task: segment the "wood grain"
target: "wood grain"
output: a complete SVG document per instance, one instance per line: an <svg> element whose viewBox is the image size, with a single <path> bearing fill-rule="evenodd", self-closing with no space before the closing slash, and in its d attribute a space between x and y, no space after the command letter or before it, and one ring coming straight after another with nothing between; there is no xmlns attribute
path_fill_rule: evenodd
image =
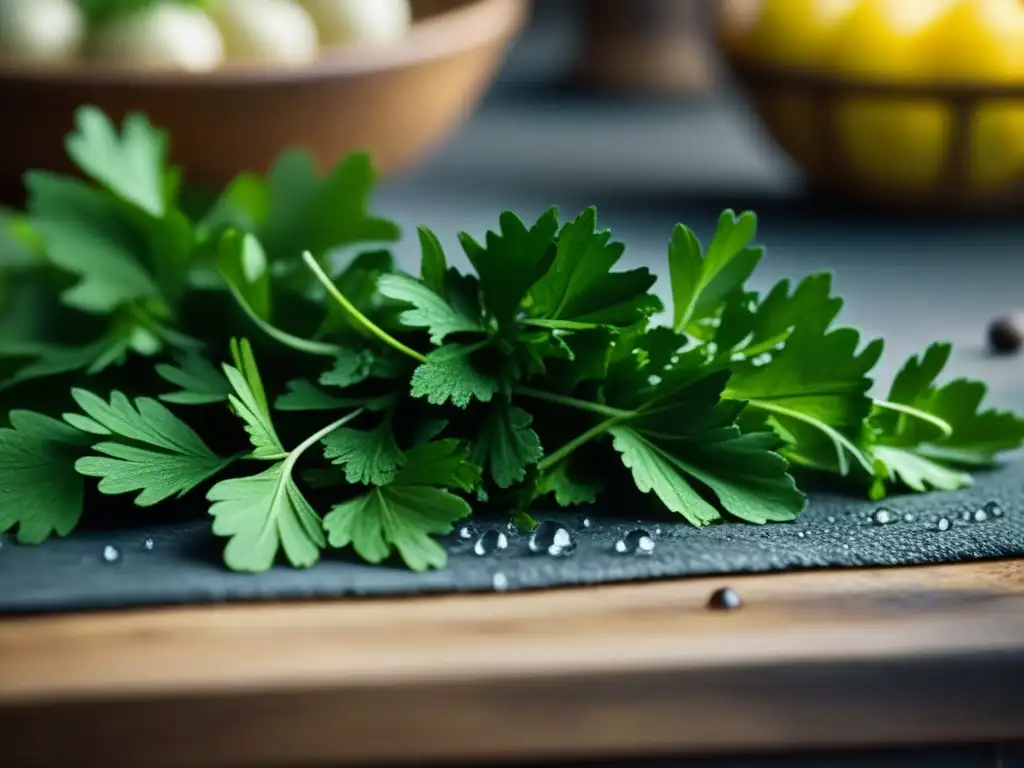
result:
<svg viewBox="0 0 1024 768"><path fill-rule="evenodd" d="M5 764L80 763L111 765L186 764L270 765L441 759L524 758L863 745L904 745L1024 739L1024 560L909 569L810 572L722 579L700 579L530 593L179 609L7 619L0 626L0 728ZM726 582L740 592L746 605L724 614L705 609L709 593Z"/></svg>

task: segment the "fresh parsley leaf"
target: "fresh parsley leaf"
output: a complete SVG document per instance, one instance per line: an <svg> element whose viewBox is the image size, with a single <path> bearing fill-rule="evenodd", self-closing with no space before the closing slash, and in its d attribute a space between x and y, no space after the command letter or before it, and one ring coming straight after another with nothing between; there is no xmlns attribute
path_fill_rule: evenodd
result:
<svg viewBox="0 0 1024 768"><path fill-rule="evenodd" d="M383 275L378 282L378 290L385 296L394 300L411 304L414 308L403 311L399 320L407 326L414 328L424 328L429 330L431 342L436 345L442 344L447 336L458 333L480 333L484 331L479 317L474 317L459 310L423 283L407 275L399 274Z"/></svg>
<svg viewBox="0 0 1024 768"><path fill-rule="evenodd" d="M449 344L427 354L427 361L414 370L411 380L411 395L415 398L425 398L431 405L443 405L448 402L465 409L473 399L488 403L498 390L498 383L495 378L477 369L474 365L471 357L478 347L458 344Z"/></svg>
<svg viewBox="0 0 1024 768"><path fill-rule="evenodd" d="M67 153L80 169L126 202L156 218L164 217L166 209L165 165L168 143L166 133L153 127L145 116L139 113L130 113L124 120L121 135L108 117L96 107L84 106L77 109L75 115L76 130L69 135L66 145Z"/></svg>
<svg viewBox="0 0 1024 768"><path fill-rule="evenodd" d="M425 227L419 227L417 231L421 250L421 282L441 298L446 298L446 289L447 260L442 246L436 235L429 229Z"/></svg>
<svg viewBox="0 0 1024 768"><path fill-rule="evenodd" d="M322 385L344 389L358 385L370 379L389 379L400 375L400 369L387 358L380 355L369 349L358 350L341 348L331 369L321 374L319 381Z"/></svg>
<svg viewBox="0 0 1024 768"><path fill-rule="evenodd" d="M872 432L868 449L880 472L871 492L876 499L885 494L883 481L900 482L918 492L934 489L951 490L969 486L973 481L964 468L993 466L999 453L1016 449L1024 443L1024 419L1012 413L980 409L987 388L980 382L958 379L941 386L935 383L951 356L950 344L932 344L920 358L913 356L907 361L894 380L887 399L876 402L870 421Z"/></svg>
<svg viewBox="0 0 1024 768"><path fill-rule="evenodd" d="M344 467L347 482L351 484L384 485L391 481L399 467L405 462L406 456L397 444L390 419L386 417L375 429L361 430L347 428L335 430L323 440L325 458L334 464Z"/></svg>
<svg viewBox="0 0 1024 768"><path fill-rule="evenodd" d="M876 364L882 352L882 340L876 339L860 350L860 333L850 328L827 330L821 322L810 322L795 327L783 350L764 365L738 364L735 368L724 397L749 402L749 410L774 423L780 424L784 432L794 434L802 427L809 427L825 435L831 443L834 456L822 456L813 448L817 443L787 445L785 455L795 461L812 467L835 466L840 475L848 474L851 455L869 473L873 472L871 463L857 444L862 426L871 409L871 400L866 394L873 382L867 375Z"/></svg>
<svg viewBox="0 0 1024 768"><path fill-rule="evenodd" d="M31 172L26 175L28 194L28 208L33 227L42 239L46 259L59 268L80 278L80 282L63 292L63 301L69 306L90 313L109 314L122 305L135 301L160 299L160 291L152 276L137 258L141 246L138 237L118 211L113 201L78 181L43 172Z"/></svg>
<svg viewBox="0 0 1024 768"><path fill-rule="evenodd" d="M133 402L118 390L111 394L109 403L86 390L74 389L71 394L85 415L70 413L64 415L65 421L82 432L105 437L91 449L102 456L86 456L76 462L75 469L83 475L100 478L98 490L109 495L140 492L134 502L139 506L151 506L173 497L180 497L205 481L232 462L213 453L195 431L156 400L142 397Z"/></svg>
<svg viewBox="0 0 1024 768"><path fill-rule="evenodd" d="M553 495L557 504L564 507L595 504L603 486L599 483L590 479L584 480L570 475L570 461L563 461L554 467L540 474L533 495L534 499L549 495Z"/></svg>
<svg viewBox="0 0 1024 768"><path fill-rule="evenodd" d="M552 208L542 215L529 230L520 218L511 212L505 212L499 218L499 233L488 231L483 247L465 233L460 234L460 241L479 278L486 306L504 333L514 333L519 305L530 289L551 267L556 255L555 239L558 228L558 209Z"/></svg>
<svg viewBox="0 0 1024 768"><path fill-rule="evenodd" d="M466 461L466 453L454 440L422 445L409 451L406 464L389 483L335 507L323 520L330 545L336 548L351 546L361 558L372 563L384 562L395 549L410 569L418 571L444 567L448 552L431 537L450 533L454 522L469 515L472 509L465 500L449 492L446 487L465 488L469 477L479 477L479 471Z"/></svg>
<svg viewBox="0 0 1024 768"><path fill-rule="evenodd" d="M317 172L313 157L306 151L292 150L282 154L268 176L268 218L256 234L265 245L270 261L298 261L302 251L310 251L319 262L330 251L355 243L388 242L396 240L401 232L394 223L371 215L368 211L369 198L377 178L368 155L361 153L348 155L322 178Z"/></svg>
<svg viewBox="0 0 1024 768"><path fill-rule="evenodd" d="M473 463L487 470L498 488L508 488L525 477L527 467L537 463L543 456L540 438L530 426L533 420L530 414L502 399L494 403L488 408L472 450L471 459Z"/></svg>
<svg viewBox="0 0 1024 768"><path fill-rule="evenodd" d="M658 297L647 293L657 279L645 268L616 273L610 272L623 255L624 245L611 240L610 231L597 229L596 208L589 207L574 220L563 227L557 238L556 255L549 269L530 289L529 312L532 318L546 320L549 328L555 322L562 327L589 323L627 326L661 310L662 306Z"/></svg>
<svg viewBox="0 0 1024 768"><path fill-rule="evenodd" d="M742 287L762 257L764 249L750 245L756 235L757 219L753 212L747 211L737 217L733 211L727 209L721 216L714 236L705 254L699 240L690 229L681 224L676 226L669 245L669 259L670 277L674 306L674 330L701 337L704 333L700 323L714 317L724 299Z"/></svg>
<svg viewBox="0 0 1024 768"><path fill-rule="evenodd" d="M94 438L59 421L31 411L16 410L9 413L10 427L0 428L0 531L6 532L18 527L17 540L23 544L38 544L52 536L66 536L77 526L83 510L84 479L75 469L75 462L87 452Z"/></svg>
<svg viewBox="0 0 1024 768"><path fill-rule="evenodd" d="M291 477L293 463L282 461L272 465L259 474L221 481L210 490L206 498L213 503L209 510L214 519L213 534L229 538L224 554L225 564L233 570L247 572L263 572L272 567L281 548L292 566L300 568L310 567L319 560L320 552L326 543L320 519Z"/></svg>
<svg viewBox="0 0 1024 768"><path fill-rule="evenodd" d="M178 391L161 395L160 399L166 402L184 405L199 405L216 403L226 401L232 390L229 382L224 374L219 370L203 355L196 353L191 353L180 358L177 365L163 363L156 366L156 373L166 381L178 387Z"/></svg>

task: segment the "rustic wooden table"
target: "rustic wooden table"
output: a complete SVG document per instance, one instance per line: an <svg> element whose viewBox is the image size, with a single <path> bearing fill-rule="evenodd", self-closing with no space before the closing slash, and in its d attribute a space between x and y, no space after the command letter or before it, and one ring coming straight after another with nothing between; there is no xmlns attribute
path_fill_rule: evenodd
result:
<svg viewBox="0 0 1024 768"><path fill-rule="evenodd" d="M1024 741L1024 560L928 568L814 572L729 578L746 603L734 612L708 611L704 603L722 579L701 579L513 594L159 610L5 619L0 625L0 721L5 765L46 763L138 766L156 763L238 765L509 759L750 751L870 745L924 745Z"/></svg>

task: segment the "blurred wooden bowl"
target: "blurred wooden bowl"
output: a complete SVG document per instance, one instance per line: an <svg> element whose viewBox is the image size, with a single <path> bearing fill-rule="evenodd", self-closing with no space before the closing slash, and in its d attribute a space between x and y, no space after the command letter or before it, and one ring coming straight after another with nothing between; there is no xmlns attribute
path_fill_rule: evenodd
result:
<svg viewBox="0 0 1024 768"><path fill-rule="evenodd" d="M415 24L405 39L390 45L355 45L326 50L313 66L294 69L271 69L236 63L207 74L145 73L87 63L66 69L34 70L0 67L0 189L20 189L22 175L27 169L69 170L63 147L76 106L93 103L119 121L127 111L144 111L153 123L170 131L173 161L185 168L187 180L220 187L241 171L265 172L282 150L299 145L311 150L321 167L328 167L349 151L368 150L382 173L398 171L421 160L458 127L492 81L506 50L526 19L528 0L413 0Z"/></svg>

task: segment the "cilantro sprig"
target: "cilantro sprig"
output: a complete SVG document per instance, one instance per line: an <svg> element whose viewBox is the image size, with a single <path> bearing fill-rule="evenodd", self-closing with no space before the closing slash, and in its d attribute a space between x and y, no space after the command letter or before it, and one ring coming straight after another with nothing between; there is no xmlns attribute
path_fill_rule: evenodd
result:
<svg viewBox="0 0 1024 768"><path fill-rule="evenodd" d="M884 399L872 393L883 344L837 323L842 306L826 273L778 283L762 295L746 285L763 255L755 213L725 211L707 245L682 224L668 240L669 287L659 292L648 269L618 269L626 248L600 227L593 207L564 223L553 208L530 223L506 211L493 232L457 238L473 272L455 269L439 238L427 228L417 230L422 262L415 274L397 269L388 248L400 230L370 209L375 174L367 155L353 154L322 175L304 151L286 152L266 175L242 174L204 208L183 197L188 173L168 165L170 138L141 115L128 115L119 127L95 107L80 109L66 148L81 177L29 172L27 211L4 213L0 259L0 380L8 422L0 428L0 527L28 545L69 534L94 505L179 506L208 513L230 569L257 573L281 563L308 568L333 549L375 564L398 559L414 570L444 567L447 552L436 540L482 505L498 506L527 526L537 505L600 505L602 497L632 495L655 515L674 516L700 528L729 520L758 524L792 521L808 502L797 481L810 473L830 475L876 499L891 491L955 490L1024 442L1024 418L983 407L984 384L961 379L940 383L951 347L939 343L906 362ZM95 19L146 2L91 2ZM670 326L653 322L670 297Z"/></svg>

